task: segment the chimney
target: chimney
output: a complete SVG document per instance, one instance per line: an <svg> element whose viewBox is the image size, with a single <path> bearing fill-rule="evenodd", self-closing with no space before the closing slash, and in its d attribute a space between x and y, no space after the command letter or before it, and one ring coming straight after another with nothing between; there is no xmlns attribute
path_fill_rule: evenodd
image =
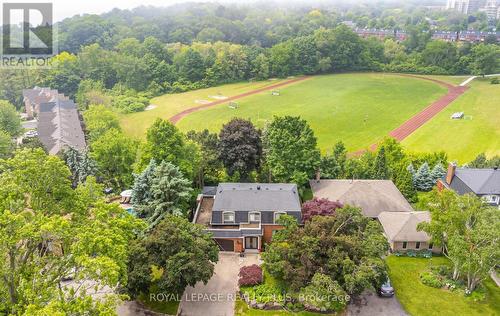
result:
<svg viewBox="0 0 500 316"><path fill-rule="evenodd" d="M453 178L455 174L456 168L456 163L450 163L448 167L447 173L446 176L446 182L449 186L450 185Z"/></svg>
<svg viewBox="0 0 500 316"><path fill-rule="evenodd" d="M321 171L318 169L316 173L316 177L315 179L317 183L319 183L321 179Z"/></svg>

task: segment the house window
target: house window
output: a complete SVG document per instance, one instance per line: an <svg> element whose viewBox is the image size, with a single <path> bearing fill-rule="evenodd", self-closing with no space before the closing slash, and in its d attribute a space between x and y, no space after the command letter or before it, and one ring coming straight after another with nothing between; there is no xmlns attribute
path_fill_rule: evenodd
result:
<svg viewBox="0 0 500 316"><path fill-rule="evenodd" d="M429 243L428 248L430 250L434 249L433 248L433 243Z"/></svg>
<svg viewBox="0 0 500 316"><path fill-rule="evenodd" d="M223 222L226 223L234 223L235 219L235 213L233 212L223 212Z"/></svg>
<svg viewBox="0 0 500 316"><path fill-rule="evenodd" d="M407 243L408 242L404 241L402 247L404 249L408 248L407 247Z"/></svg>
<svg viewBox="0 0 500 316"><path fill-rule="evenodd" d="M420 249L420 242L416 242L415 248L418 249Z"/></svg>
<svg viewBox="0 0 500 316"><path fill-rule="evenodd" d="M487 203L494 204L498 204L500 198L498 197L500 196L494 195L488 195L484 196L484 198Z"/></svg>
<svg viewBox="0 0 500 316"><path fill-rule="evenodd" d="M260 212L250 212L249 215L249 222L260 222L261 220L261 216Z"/></svg>
<svg viewBox="0 0 500 316"><path fill-rule="evenodd" d="M284 212L275 212L274 215L274 223L276 224L281 215L286 215L286 213Z"/></svg>

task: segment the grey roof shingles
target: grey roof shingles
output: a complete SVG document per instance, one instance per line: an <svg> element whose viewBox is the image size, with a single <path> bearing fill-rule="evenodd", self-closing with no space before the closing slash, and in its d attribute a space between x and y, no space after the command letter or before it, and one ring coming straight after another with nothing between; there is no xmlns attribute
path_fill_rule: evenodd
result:
<svg viewBox="0 0 500 316"><path fill-rule="evenodd" d="M46 102L40 104L40 111L38 115L38 135L41 141L47 149L50 154L56 154L66 146L74 148L78 150L82 150L86 148L86 144L84 134L81 126L76 104L70 100L60 100L57 98L55 102Z"/></svg>
<svg viewBox="0 0 500 316"><path fill-rule="evenodd" d="M449 186L455 191L460 194L464 194L472 192L478 195L496 194L500 194L500 170L491 168L492 169L463 168L457 168L454 176Z"/></svg>
<svg viewBox="0 0 500 316"><path fill-rule="evenodd" d="M301 211L301 205L296 184L278 184L256 183L222 183L218 185L213 208L213 212L220 211Z"/></svg>

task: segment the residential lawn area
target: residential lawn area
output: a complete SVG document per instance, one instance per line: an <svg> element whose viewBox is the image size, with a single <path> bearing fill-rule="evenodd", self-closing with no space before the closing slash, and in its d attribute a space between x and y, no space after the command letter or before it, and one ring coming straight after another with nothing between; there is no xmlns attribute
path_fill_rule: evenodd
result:
<svg viewBox="0 0 500 316"><path fill-rule="evenodd" d="M419 274L431 265L440 265L449 264L448 258L442 257L434 257L430 259L389 256L386 261L389 267L389 274L393 285L395 289L397 298L409 314L413 315L440 316L453 315L451 316L466 315L470 316L479 315L500 315L500 290L493 281L489 279L483 283L486 291L486 300L479 302L475 302L470 298L464 296L462 291L451 292L446 290L433 288L420 283Z"/></svg>
<svg viewBox="0 0 500 316"><path fill-rule="evenodd" d="M446 89L435 83L417 78L404 77L393 74L373 73L353 73L318 76L280 89L281 96L274 96L268 91L238 100L239 105L238 109L230 109L226 103L191 114L178 121L178 126L182 131L208 129L215 132L219 131L222 125L235 116L248 119L261 128L275 116L294 115L306 119L314 130L320 147L323 151L331 149L336 142L343 141L349 151L362 149L382 139L392 130L446 93Z"/></svg>
<svg viewBox="0 0 500 316"><path fill-rule="evenodd" d="M156 118L168 119L178 113L190 108L202 105L202 102L209 102L218 101L212 96L222 96L229 97L237 95L278 83L283 80L269 80L250 83L246 82L224 85L210 88L191 91L183 93L171 94L167 94L152 99L150 103L157 108L147 111L120 115L120 122L125 133L135 138L143 138L148 127L151 126Z"/></svg>
<svg viewBox="0 0 500 316"><path fill-rule="evenodd" d="M178 307L180 302L176 301L161 302L157 301L151 301L148 296L149 295L143 294L141 294L138 298L138 300L151 310L155 312L160 313L171 315L177 315L177 313Z"/></svg>
<svg viewBox="0 0 500 316"><path fill-rule="evenodd" d="M466 163L474 159L479 153L484 152L489 156L500 154L500 85L490 85L490 79L476 79L469 84L469 90L423 126L403 141L403 145L411 150L419 152L444 150L448 155L449 160L457 161L461 164ZM464 112L467 118L460 120L453 120L449 117L455 112Z"/></svg>

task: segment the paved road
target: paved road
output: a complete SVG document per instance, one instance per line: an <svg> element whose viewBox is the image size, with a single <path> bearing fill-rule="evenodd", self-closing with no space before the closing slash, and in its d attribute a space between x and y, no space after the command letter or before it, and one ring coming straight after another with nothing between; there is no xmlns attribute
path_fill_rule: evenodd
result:
<svg viewBox="0 0 500 316"><path fill-rule="evenodd" d="M259 263L259 259L257 254L247 254L244 258L240 258L238 254L222 252L219 255L219 261L216 265L214 275L205 286L202 282L197 283L195 287L188 287L185 291L180 304L180 315L185 316L200 316L204 315L217 316L230 316L234 315L234 301L238 286L238 276L240 267Z"/></svg>
<svg viewBox="0 0 500 316"><path fill-rule="evenodd" d="M375 293L366 291L353 303L348 306L348 316L408 316L398 301L395 296L391 298L384 298L380 297Z"/></svg>

